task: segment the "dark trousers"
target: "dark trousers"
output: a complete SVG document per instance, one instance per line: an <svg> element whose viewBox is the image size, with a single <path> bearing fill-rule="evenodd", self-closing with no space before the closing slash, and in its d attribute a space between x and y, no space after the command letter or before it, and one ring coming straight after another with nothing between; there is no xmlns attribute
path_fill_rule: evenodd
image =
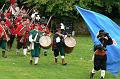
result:
<svg viewBox="0 0 120 79"><path fill-rule="evenodd" d="M59 52L61 56L65 56L64 49L64 47L59 47L61 48L54 48L54 55L55 57L59 56Z"/></svg>
<svg viewBox="0 0 120 79"><path fill-rule="evenodd" d="M10 47L8 48L12 48L12 45L14 41L15 35L12 35L11 34L10 39L7 43L7 45Z"/></svg>
<svg viewBox="0 0 120 79"><path fill-rule="evenodd" d="M20 42L20 41L22 37L23 36L18 36L17 39L17 49L19 49L23 47L24 48L22 49L27 48L27 41L25 42Z"/></svg>
<svg viewBox="0 0 120 79"><path fill-rule="evenodd" d="M105 55L103 56L99 55L95 55L94 60L94 69L97 71L101 69L102 70L106 70L106 64L107 56Z"/></svg>
<svg viewBox="0 0 120 79"><path fill-rule="evenodd" d="M0 46L2 49L6 49L6 41L3 37L1 38L0 39Z"/></svg>

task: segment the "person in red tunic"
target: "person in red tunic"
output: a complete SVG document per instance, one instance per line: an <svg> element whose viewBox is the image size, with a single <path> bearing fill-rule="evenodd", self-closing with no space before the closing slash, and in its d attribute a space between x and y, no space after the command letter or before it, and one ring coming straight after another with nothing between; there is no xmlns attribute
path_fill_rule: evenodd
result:
<svg viewBox="0 0 120 79"><path fill-rule="evenodd" d="M6 57L5 58L7 57L6 52L6 42L9 41L9 38L7 34L7 29L5 25L5 21L7 21L5 19L1 19L0 22L0 46L2 49L2 57Z"/></svg>
<svg viewBox="0 0 120 79"><path fill-rule="evenodd" d="M6 25L10 30L11 34L10 35L10 39L7 43L7 49L11 49L12 47L13 41L14 43L15 33L15 29L14 25L15 27L14 22L14 16L12 15L7 18L6 16Z"/></svg>
<svg viewBox="0 0 120 79"><path fill-rule="evenodd" d="M16 50L17 54L19 54L19 49L23 47L23 53L26 57L27 51L28 39L30 28L27 22L27 17L23 17L22 19L23 19L21 24L17 26L15 33L17 36L17 52Z"/></svg>

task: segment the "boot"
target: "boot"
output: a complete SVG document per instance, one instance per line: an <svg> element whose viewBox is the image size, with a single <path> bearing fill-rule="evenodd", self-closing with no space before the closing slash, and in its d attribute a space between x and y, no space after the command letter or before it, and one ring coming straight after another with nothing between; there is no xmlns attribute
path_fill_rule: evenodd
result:
<svg viewBox="0 0 120 79"><path fill-rule="evenodd" d="M95 73L92 73L91 71L90 75L90 79L93 79L93 77Z"/></svg>
<svg viewBox="0 0 120 79"><path fill-rule="evenodd" d="M62 65L67 65L67 62L66 64L64 59L62 59Z"/></svg>
<svg viewBox="0 0 120 79"><path fill-rule="evenodd" d="M6 54L5 56L5 51L2 51L2 57L7 58Z"/></svg>
<svg viewBox="0 0 120 79"><path fill-rule="evenodd" d="M47 56L47 49L43 49L44 56Z"/></svg>
<svg viewBox="0 0 120 79"><path fill-rule="evenodd" d="M57 63L57 59L56 57L54 62L55 62L56 65Z"/></svg>
<svg viewBox="0 0 120 79"><path fill-rule="evenodd" d="M45 50L44 55L45 56L47 56L47 52Z"/></svg>
<svg viewBox="0 0 120 79"><path fill-rule="evenodd" d="M2 51L2 57L6 56L5 55L5 51Z"/></svg>
<svg viewBox="0 0 120 79"><path fill-rule="evenodd" d="M105 79L102 77L100 77L100 79Z"/></svg>
<svg viewBox="0 0 120 79"><path fill-rule="evenodd" d="M29 63L32 65L32 61L33 62L31 59Z"/></svg>
<svg viewBox="0 0 120 79"><path fill-rule="evenodd" d="M16 53L19 57L20 56L20 52L19 49L16 49Z"/></svg>

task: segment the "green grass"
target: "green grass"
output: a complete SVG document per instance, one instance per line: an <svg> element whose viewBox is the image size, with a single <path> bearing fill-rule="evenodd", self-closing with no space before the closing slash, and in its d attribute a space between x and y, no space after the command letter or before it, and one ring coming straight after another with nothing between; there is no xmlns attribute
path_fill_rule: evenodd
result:
<svg viewBox="0 0 120 79"><path fill-rule="evenodd" d="M89 79L89 74L91 70L93 67L93 62L91 60L93 52L92 47L93 49L93 44L91 38L88 36L79 36L81 37L76 37L77 44L75 48L73 50L71 54L66 54L66 56L65 58L68 65L64 66L61 65L61 59L59 55L59 57L58 64L54 64L53 53L49 48L48 55L49 56L43 56L43 54L41 51L41 56L38 65L30 65L29 62L30 55L27 55L27 57L24 57L21 49L21 53L20 56L17 56L15 52L17 50L13 49L9 52L8 53L8 58L2 58L0 54L0 79ZM107 72L106 75L105 79L116 79L111 73ZM99 72L95 74L95 78L93 79L99 79L100 75L100 70ZM120 79L120 75L119 74L118 79Z"/></svg>

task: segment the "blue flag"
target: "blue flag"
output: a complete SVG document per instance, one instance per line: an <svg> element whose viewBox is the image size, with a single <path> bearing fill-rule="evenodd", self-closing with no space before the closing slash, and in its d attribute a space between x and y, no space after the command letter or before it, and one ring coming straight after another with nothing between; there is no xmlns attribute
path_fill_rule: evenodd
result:
<svg viewBox="0 0 120 79"><path fill-rule="evenodd" d="M118 72L120 72L120 27L114 22L109 18L101 14L88 10L82 8L78 6L76 6L76 8L79 12L87 24L89 26L87 26L90 33L92 37L92 39L95 45L96 44L100 44L100 42L97 38L96 35L98 32L98 31L102 29L109 33L110 37L113 39L114 43L115 44L107 46L107 70L111 72L112 74L117 75L118 75Z"/></svg>

